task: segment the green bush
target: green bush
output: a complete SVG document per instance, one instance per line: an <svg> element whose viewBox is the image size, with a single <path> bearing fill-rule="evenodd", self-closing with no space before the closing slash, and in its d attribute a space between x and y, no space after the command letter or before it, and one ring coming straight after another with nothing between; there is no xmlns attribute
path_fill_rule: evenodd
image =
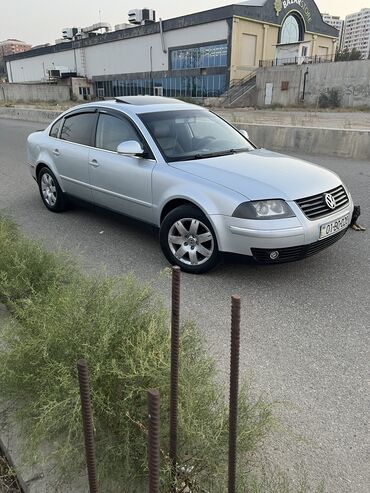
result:
<svg viewBox="0 0 370 493"><path fill-rule="evenodd" d="M332 88L326 93L321 93L319 97L318 104L320 108L333 108L331 109L337 108L340 106L341 100L339 92L337 89Z"/></svg>
<svg viewBox="0 0 370 493"><path fill-rule="evenodd" d="M100 483L103 491L122 491L118 485L125 484L125 491L143 491L147 475L146 422L148 388L155 387L161 391L162 492L170 491L168 450L169 406L169 322L166 312L148 287L141 286L131 277L120 279L89 278L64 259L45 251L42 246L21 236L11 222L3 219L0 223L0 296L13 313L13 320L2 329L1 337L3 342L0 346L0 386L6 398L19 402L18 416L25 432L28 459L41 462L40 446L47 441L48 457L57 463L64 479L85 469L76 362L81 357L86 358L89 364ZM224 390L216 384L214 364L206 355L194 327L186 323L181 330L181 357L179 415L179 464L183 466L183 481L192 485L192 492L201 491L212 481L212 491L224 491L227 477L227 450L228 416ZM251 458L272 425L271 405L250 398L248 386L243 384L239 406L238 470L239 491L246 491Z"/></svg>

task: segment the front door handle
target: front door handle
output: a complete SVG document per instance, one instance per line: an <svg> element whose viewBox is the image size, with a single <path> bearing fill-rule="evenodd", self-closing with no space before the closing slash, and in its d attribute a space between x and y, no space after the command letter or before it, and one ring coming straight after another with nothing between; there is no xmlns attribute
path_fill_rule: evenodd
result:
<svg viewBox="0 0 370 493"><path fill-rule="evenodd" d="M89 164L94 167L98 167L99 165L98 161L95 159L91 159L93 160L89 161Z"/></svg>
<svg viewBox="0 0 370 493"><path fill-rule="evenodd" d="M54 155L59 156L60 156L60 152L59 149L54 149L53 152Z"/></svg>

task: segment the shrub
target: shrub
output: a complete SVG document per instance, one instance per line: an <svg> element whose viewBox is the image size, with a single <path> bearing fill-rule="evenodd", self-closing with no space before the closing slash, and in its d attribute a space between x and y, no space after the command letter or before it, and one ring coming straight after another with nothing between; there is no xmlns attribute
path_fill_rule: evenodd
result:
<svg viewBox="0 0 370 493"><path fill-rule="evenodd" d="M39 447L47 442L47 460L54 459L64 480L84 470L83 442L76 365L78 358L85 357L89 364L100 483L103 492L119 492L123 483L126 491L144 491L147 474L146 425L147 404L145 391L151 387L159 388L161 395L162 492L170 491L168 451L169 407L169 324L166 312L148 287L139 285L132 276L122 279L87 278L77 268L58 256L47 252L40 245L21 236L11 221L0 219L0 296L13 313L13 320L2 329L0 351L0 385L5 397L19 403L18 417L24 428L28 460L40 462L43 458ZM179 413L179 464L183 466L184 482L192 485L192 492L203 491L212 484L212 492L224 491L227 477L227 451L228 415L224 391L216 384L214 363L207 356L194 327L190 323L182 325ZM272 425L271 405L251 398L248 386L243 383L239 405L238 476L239 491L245 491L251 479L250 470L253 455Z"/></svg>
<svg viewBox="0 0 370 493"><path fill-rule="evenodd" d="M341 100L339 92L337 89L332 88L326 93L321 93L319 97L318 104L320 108L337 108L340 106Z"/></svg>
<svg viewBox="0 0 370 493"><path fill-rule="evenodd" d="M319 107L322 108L328 108L329 106L329 99L327 94L325 93L321 93L319 97L318 104Z"/></svg>

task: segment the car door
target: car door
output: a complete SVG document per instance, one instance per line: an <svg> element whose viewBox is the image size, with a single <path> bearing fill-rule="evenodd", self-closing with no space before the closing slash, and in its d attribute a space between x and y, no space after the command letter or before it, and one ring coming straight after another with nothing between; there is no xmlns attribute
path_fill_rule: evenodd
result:
<svg viewBox="0 0 370 493"><path fill-rule="evenodd" d="M93 201L90 185L88 165L89 149L93 142L94 131L96 123L97 113L97 109L85 109L83 110L66 116L63 121L61 130L59 135L59 139L53 139L53 145L52 152L55 165L61 180L63 188L67 194L71 195L86 201Z"/></svg>
<svg viewBox="0 0 370 493"><path fill-rule="evenodd" d="M90 181L94 202L98 205L126 214L145 221L152 222L153 218L152 199L152 173L156 163L144 138L131 120L119 112L99 110L96 132L95 148L89 150L89 167ZM121 142L137 140L147 152L144 156L130 156L117 153L117 147Z"/></svg>

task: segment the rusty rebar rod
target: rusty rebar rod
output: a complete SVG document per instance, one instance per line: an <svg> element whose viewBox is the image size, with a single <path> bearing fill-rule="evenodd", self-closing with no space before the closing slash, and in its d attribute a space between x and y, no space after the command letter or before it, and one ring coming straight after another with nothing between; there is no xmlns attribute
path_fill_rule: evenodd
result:
<svg viewBox="0 0 370 493"><path fill-rule="evenodd" d="M160 395L158 389L148 389L148 418L149 422L148 433L148 454L149 476L149 493L159 493L160 489Z"/></svg>
<svg viewBox="0 0 370 493"><path fill-rule="evenodd" d="M179 343L180 321L180 268L177 266L172 266L172 294L171 317L171 359L170 404L170 457L172 464L172 472L173 482L175 483L176 478L177 460L177 424L178 402L178 383L179 361Z"/></svg>
<svg viewBox="0 0 370 493"><path fill-rule="evenodd" d="M83 426L85 445L86 461L90 493L97 493L98 491L97 481L96 458L94 435L92 413L90 394L88 369L87 362L82 359L77 362L78 376L80 389L81 405Z"/></svg>
<svg viewBox="0 0 370 493"><path fill-rule="evenodd" d="M240 333L240 297L234 294L231 299L231 342L230 365L230 387L229 410L229 453L228 476L228 493L235 493L236 489L236 463L237 441L237 428L238 406L239 376Z"/></svg>

